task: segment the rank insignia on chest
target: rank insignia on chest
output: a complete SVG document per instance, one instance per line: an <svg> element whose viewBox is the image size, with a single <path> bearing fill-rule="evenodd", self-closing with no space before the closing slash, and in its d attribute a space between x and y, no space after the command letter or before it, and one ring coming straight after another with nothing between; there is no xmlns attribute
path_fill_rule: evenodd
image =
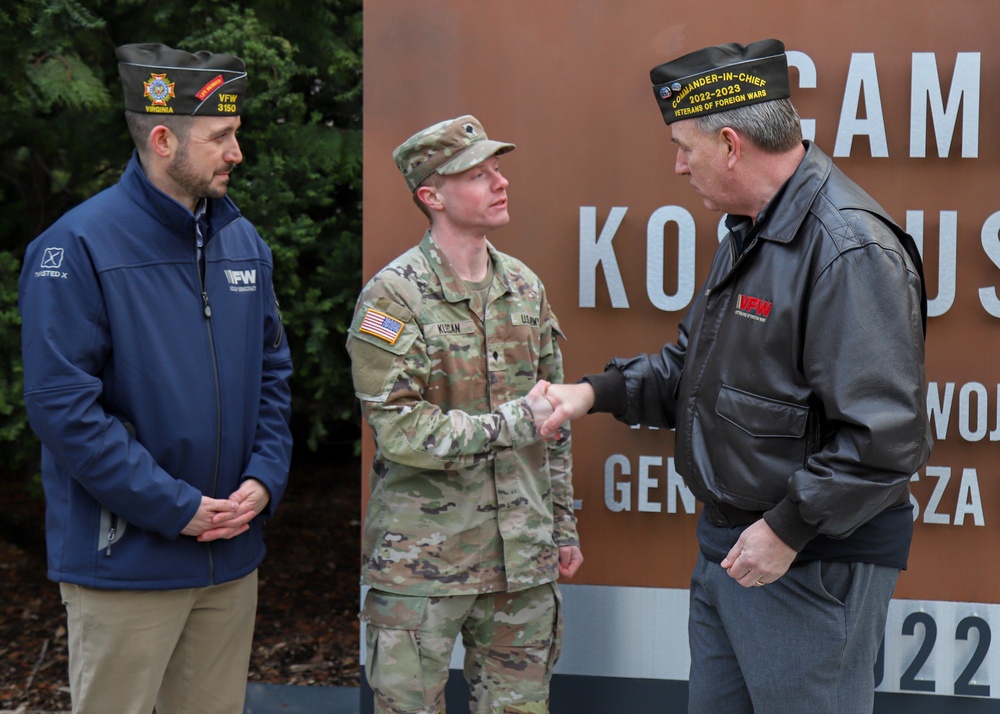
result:
<svg viewBox="0 0 1000 714"><path fill-rule="evenodd" d="M393 345L402 332L404 325L403 323L382 312L369 307L359 327L359 331L373 335Z"/></svg>

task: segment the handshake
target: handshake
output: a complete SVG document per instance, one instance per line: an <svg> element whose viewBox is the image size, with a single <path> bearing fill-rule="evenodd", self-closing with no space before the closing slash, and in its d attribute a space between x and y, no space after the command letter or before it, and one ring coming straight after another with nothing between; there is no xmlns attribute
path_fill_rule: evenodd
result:
<svg viewBox="0 0 1000 714"><path fill-rule="evenodd" d="M574 419L587 414L594 404L595 394L592 386L585 382L574 384L553 384L541 379L526 396L527 403L533 414L534 426L544 439L551 439L556 437L561 426Z"/></svg>

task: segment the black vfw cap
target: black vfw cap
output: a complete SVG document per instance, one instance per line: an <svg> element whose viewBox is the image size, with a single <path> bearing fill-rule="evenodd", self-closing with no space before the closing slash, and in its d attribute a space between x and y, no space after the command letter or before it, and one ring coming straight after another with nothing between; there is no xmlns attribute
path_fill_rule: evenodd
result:
<svg viewBox="0 0 1000 714"><path fill-rule="evenodd" d="M123 84L126 111L143 113L209 116L236 116L241 113L247 82L245 63L238 57L202 51L193 54L156 43L123 45L116 50L120 77Z"/></svg>
<svg viewBox="0 0 1000 714"><path fill-rule="evenodd" d="M732 43L708 47L654 67L650 72L655 97L666 125L684 119L730 110L741 106L790 97L787 60L783 43L775 38L744 45Z"/></svg>

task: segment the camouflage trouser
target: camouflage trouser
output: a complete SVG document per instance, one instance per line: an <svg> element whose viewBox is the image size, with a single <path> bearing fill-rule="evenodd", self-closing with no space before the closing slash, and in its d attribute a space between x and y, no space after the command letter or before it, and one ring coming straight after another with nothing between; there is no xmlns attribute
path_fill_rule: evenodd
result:
<svg viewBox="0 0 1000 714"><path fill-rule="evenodd" d="M375 714L445 714L444 694L452 651L459 633L466 651L464 673L470 687L470 710L472 714L548 714L549 680L560 650L562 630L561 600L556 582L522 591L436 598L398 595L370 589L360 615L366 623L366 677L375 694Z"/></svg>

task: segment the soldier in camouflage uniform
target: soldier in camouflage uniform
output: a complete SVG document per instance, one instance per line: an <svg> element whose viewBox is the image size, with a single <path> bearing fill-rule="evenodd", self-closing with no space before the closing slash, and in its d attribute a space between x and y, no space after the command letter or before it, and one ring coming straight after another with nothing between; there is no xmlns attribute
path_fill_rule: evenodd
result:
<svg viewBox="0 0 1000 714"><path fill-rule="evenodd" d="M396 149L393 156L416 202L432 223L420 243L387 265L362 290L348 337L355 389L375 438L376 452L370 478L372 493L364 525L362 582L370 587L360 614L366 625L366 676L375 694L376 713L443 713L448 667L456 638L461 634L466 651L464 671L471 690L472 713L547 713L549 681L560 647L562 622L557 577L572 577L582 562L573 511L569 430L545 442L536 428L552 411L542 394L546 385L564 378L557 337L562 335L539 278L522 262L491 247L485 234L508 223L506 185L497 157L515 146L488 139L479 121L465 115L420 131Z"/></svg>

